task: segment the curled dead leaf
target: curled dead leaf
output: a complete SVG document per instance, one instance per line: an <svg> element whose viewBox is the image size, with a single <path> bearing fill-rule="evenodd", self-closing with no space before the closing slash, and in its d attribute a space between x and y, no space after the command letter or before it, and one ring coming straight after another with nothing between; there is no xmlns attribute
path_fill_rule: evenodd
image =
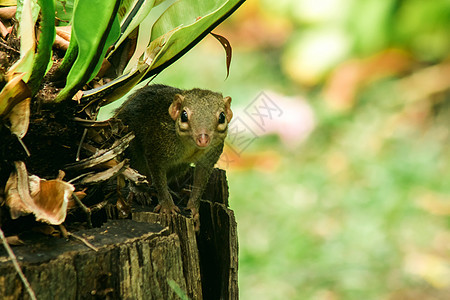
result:
<svg viewBox="0 0 450 300"><path fill-rule="evenodd" d="M14 246L24 245L25 243L16 235L12 236L10 236L6 237L6 240L9 245Z"/></svg>
<svg viewBox="0 0 450 300"><path fill-rule="evenodd" d="M55 36L54 47L55 47L62 50L67 51L67 50L69 46L69 41L68 41L60 36L58 35Z"/></svg>
<svg viewBox="0 0 450 300"><path fill-rule="evenodd" d="M132 168L126 167L122 174L123 174L124 177L133 182L137 185L142 184L146 185L149 184L146 176L142 175Z"/></svg>
<svg viewBox="0 0 450 300"><path fill-rule="evenodd" d="M31 91L23 80L25 73L15 74L10 78L8 78L8 82L3 88L0 93L0 117L4 117L8 115L12 108L25 99L31 97Z"/></svg>
<svg viewBox="0 0 450 300"><path fill-rule="evenodd" d="M37 220L41 220L49 223L55 225L61 224L65 220L67 209L68 202L72 194L75 189L73 185L63 181L55 179L46 181L41 179L40 186L40 195L34 199L43 210L39 210L39 214L35 213Z"/></svg>
<svg viewBox="0 0 450 300"><path fill-rule="evenodd" d="M87 196L86 190L88 189L86 187L85 189L78 191L76 191L72 194L76 197L81 201L83 199ZM73 197L69 200L68 204L68 208L69 210L74 208L78 207L76 202Z"/></svg>
<svg viewBox="0 0 450 300"><path fill-rule="evenodd" d="M56 35L67 41L70 41L71 33L71 26L59 26L57 27L56 28Z"/></svg>
<svg viewBox="0 0 450 300"><path fill-rule="evenodd" d="M11 217L14 219L26 214L33 213L38 221L43 221L50 224L57 225L62 223L65 219L69 200L75 188L70 184L59 179L49 180L41 179L34 175L28 176L24 162L15 162L16 171L11 173L6 186L5 191L7 196L6 203L10 209Z"/></svg>
<svg viewBox="0 0 450 300"><path fill-rule="evenodd" d="M33 201L30 195L29 185L29 181L25 166L23 162L15 162L16 170L15 172L12 172L6 184L5 190L6 196L6 204L10 207L10 211L12 219L15 219L21 216L26 215L32 212L32 211L27 204Z"/></svg>
<svg viewBox="0 0 450 300"><path fill-rule="evenodd" d="M212 35L220 42L224 49L226 53L226 61L227 73L226 78L228 78L229 74L232 56L232 48L230 43L226 38L222 36L211 32L210 34Z"/></svg>
<svg viewBox="0 0 450 300"><path fill-rule="evenodd" d="M11 125L11 132L17 136L21 139L25 136L28 129L29 124L30 108L30 104L31 98L27 98L14 106L9 114L9 117Z"/></svg>

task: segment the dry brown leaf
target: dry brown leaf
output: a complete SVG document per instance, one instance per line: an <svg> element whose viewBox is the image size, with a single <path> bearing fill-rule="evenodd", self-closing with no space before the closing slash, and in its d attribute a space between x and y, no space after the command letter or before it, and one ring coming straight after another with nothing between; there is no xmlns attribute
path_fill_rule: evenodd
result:
<svg viewBox="0 0 450 300"><path fill-rule="evenodd" d="M83 95L83 91L79 90L72 98L72 100L77 101L79 103L80 103L80 99L81 99Z"/></svg>
<svg viewBox="0 0 450 300"><path fill-rule="evenodd" d="M21 240L20 239L17 235L13 235L15 236L10 236L6 237L6 240L9 245L15 246L24 245L25 243Z"/></svg>
<svg viewBox="0 0 450 300"><path fill-rule="evenodd" d="M15 0L10 0L8 1L2 1L2 4L0 5L5 6L0 8L0 18L7 20L9 20L13 18L15 16L17 7L15 6L17 1ZM14 6L9 6L9 5L13 5Z"/></svg>
<svg viewBox="0 0 450 300"><path fill-rule="evenodd" d="M28 182L25 184L27 185L21 184L19 188L19 176L17 172L12 172L6 184L5 190L6 196L6 203L10 210L11 218L15 219L21 216L26 215L32 212L26 203L26 201L31 199L28 188ZM25 185L26 189L24 192L23 190ZM22 189L21 193L18 189ZM25 196L21 198L21 194ZM28 199L26 194L28 193ZM23 198L27 198L24 201Z"/></svg>
<svg viewBox="0 0 450 300"><path fill-rule="evenodd" d="M56 34L55 39L53 46L57 48L62 50L67 51L67 50L69 46L69 42L65 39L58 35L57 36Z"/></svg>
<svg viewBox="0 0 450 300"><path fill-rule="evenodd" d="M43 221L50 224L57 225L62 223L65 219L67 210L68 202L74 190L74 186L68 183L58 179L52 180L44 180L34 175L28 176L24 162L15 162L16 167L16 171L11 174L5 189L7 197L6 204L10 207L11 217L14 219L26 214L33 213L38 221Z"/></svg>
<svg viewBox="0 0 450 300"><path fill-rule="evenodd" d="M56 28L56 35L61 37L62 38L67 41L70 41L71 33L71 26L59 26L57 27Z"/></svg>
<svg viewBox="0 0 450 300"><path fill-rule="evenodd" d="M86 197L87 195L86 190L88 189L86 188L80 191L76 191L73 193L80 201ZM72 209L78 207L76 201L74 201L73 197L69 199L68 205L68 209Z"/></svg>
<svg viewBox="0 0 450 300"><path fill-rule="evenodd" d="M29 124L30 108L30 104L31 98L27 98L14 106L9 114L9 117L11 125L11 132L17 136L21 139L25 136L28 129Z"/></svg>
<svg viewBox="0 0 450 300"><path fill-rule="evenodd" d="M52 226L44 224L41 224L41 225L34 227L31 229L35 232L38 232L43 234L49 236L59 237L61 234L61 232Z"/></svg>
<svg viewBox="0 0 450 300"><path fill-rule="evenodd" d="M3 88L0 93L0 117L7 116L13 108L17 104L26 99L31 97L31 92L26 84L22 79L26 73L22 73L20 74L15 74L10 78L8 78L8 82Z"/></svg>
<svg viewBox="0 0 450 300"><path fill-rule="evenodd" d="M220 42L224 49L226 53L226 63L227 73L226 78L228 78L229 74L230 67L231 63L232 55L232 48L230 42L223 36L210 32L211 36L212 35Z"/></svg>
<svg viewBox="0 0 450 300"><path fill-rule="evenodd" d="M7 28L3 23L3 22L0 21L0 35L5 39L6 39L8 34L9 34L9 32Z"/></svg>
<svg viewBox="0 0 450 300"><path fill-rule="evenodd" d="M73 185L63 181L55 179L56 180L49 180L47 181L41 180L40 185L40 195L36 197L35 201L42 210L39 210L39 213L35 213L37 220L42 220L51 224L57 225L62 223L65 219L66 215L68 202L72 194L75 189Z"/></svg>

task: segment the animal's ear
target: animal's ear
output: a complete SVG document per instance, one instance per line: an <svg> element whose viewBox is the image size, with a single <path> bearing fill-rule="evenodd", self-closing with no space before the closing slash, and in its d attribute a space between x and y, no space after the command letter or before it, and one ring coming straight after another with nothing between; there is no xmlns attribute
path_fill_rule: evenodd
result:
<svg viewBox="0 0 450 300"><path fill-rule="evenodd" d="M223 100L225 104L226 112L226 116L228 124L231 120L233 116L233 113L231 109L231 97L228 96L223 99Z"/></svg>
<svg viewBox="0 0 450 300"><path fill-rule="evenodd" d="M176 120L179 114L180 114L181 106L182 103L185 97L179 94L176 94L173 101L168 110L169 114L173 120Z"/></svg>

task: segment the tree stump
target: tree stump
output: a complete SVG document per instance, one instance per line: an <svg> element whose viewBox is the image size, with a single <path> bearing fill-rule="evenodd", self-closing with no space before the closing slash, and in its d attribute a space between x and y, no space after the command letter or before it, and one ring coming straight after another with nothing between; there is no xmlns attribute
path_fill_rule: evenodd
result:
<svg viewBox="0 0 450 300"><path fill-rule="evenodd" d="M192 299L238 299L237 269L238 265L238 250L236 224L233 211L228 208L228 190L225 172L221 170L214 170L204 194L200 209L200 232L195 233L193 220L180 215L172 216L164 216L137 208L132 212L132 219L110 220L101 227L78 231L77 235L82 237L98 248L97 252L76 241L30 233L21 236L27 245L13 248L23 271L38 299L179 299L185 297ZM28 294L5 251L0 248L0 299L29 299Z"/></svg>

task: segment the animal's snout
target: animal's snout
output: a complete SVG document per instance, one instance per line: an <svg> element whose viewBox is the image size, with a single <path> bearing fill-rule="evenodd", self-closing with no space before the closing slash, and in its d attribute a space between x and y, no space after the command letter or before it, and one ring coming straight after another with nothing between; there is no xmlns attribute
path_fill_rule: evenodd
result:
<svg viewBox="0 0 450 300"><path fill-rule="evenodd" d="M197 146L203 148L207 147L210 143L210 138L208 134L204 133L197 135L196 142Z"/></svg>

